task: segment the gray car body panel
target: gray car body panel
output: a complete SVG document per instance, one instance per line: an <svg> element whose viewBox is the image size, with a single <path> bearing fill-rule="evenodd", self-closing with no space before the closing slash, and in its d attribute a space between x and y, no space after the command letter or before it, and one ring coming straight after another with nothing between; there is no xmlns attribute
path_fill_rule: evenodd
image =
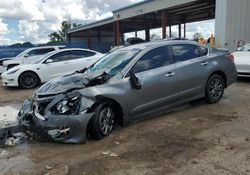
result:
<svg viewBox="0 0 250 175"><path fill-rule="evenodd" d="M121 49L129 49L138 48L142 51L134 57L125 67L122 71L118 73L103 84L89 87L84 86L78 90L71 91L66 93L61 92L52 96L46 97L46 92L43 92L44 99L51 98L55 100L49 104L46 110L45 117L49 119L45 123L46 126L53 125L54 129L60 127L66 123L70 123L73 134L64 139L58 140L52 137L52 140L67 143L83 143L86 139L87 124L93 115L93 111L87 112L97 103L103 99L108 99L116 102L121 106L122 112L123 122L126 123L130 120L144 116L154 112L169 108L175 105L200 98L205 97L205 89L207 80L213 73L218 72L223 73L226 78L226 88L235 81L236 81L237 73L235 66L230 60L225 58L225 52L213 51L211 49L208 55L181 62L175 63L154 69L141 72L135 74L141 85L141 89L136 89L132 87L128 74L135 63L147 52L155 48L163 46L168 46L174 44L188 44L197 45L197 43L189 41L169 41L165 42L153 42L131 46ZM81 95L82 101L80 111L83 114L75 116L73 115L63 116L54 116L49 113L50 108L67 95L74 92ZM31 106L27 112L21 112L20 122L24 121L24 118L31 114L33 118L37 118L34 113L34 111ZM172 76L166 76L170 72L175 74ZM37 125L41 125L44 126L39 119ZM39 89L36 95L39 96ZM50 86L55 86L55 84L51 84ZM28 104L32 105L32 101ZM81 123L81 127L77 126ZM38 99L33 99L34 101Z"/></svg>

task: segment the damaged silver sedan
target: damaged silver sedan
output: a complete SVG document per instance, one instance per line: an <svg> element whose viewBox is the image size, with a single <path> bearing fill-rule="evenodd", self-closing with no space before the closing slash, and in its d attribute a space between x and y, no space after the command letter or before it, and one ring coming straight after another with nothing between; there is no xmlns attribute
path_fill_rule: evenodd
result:
<svg viewBox="0 0 250 175"><path fill-rule="evenodd" d="M189 41L166 41L162 42L153 42L140 44L119 49L107 55L90 67L79 71L73 74L61 77L53 80L45 84L36 91L31 101L25 101L19 113L18 119L20 124L26 129L52 141L67 143L82 143L86 141L87 136L96 139L101 139L109 135L113 130L115 124L125 124L134 119L170 108L175 105L204 97L208 103L216 103L222 98L225 88L234 82L237 74L233 60L230 54L214 49L208 47L204 48L196 43Z"/></svg>

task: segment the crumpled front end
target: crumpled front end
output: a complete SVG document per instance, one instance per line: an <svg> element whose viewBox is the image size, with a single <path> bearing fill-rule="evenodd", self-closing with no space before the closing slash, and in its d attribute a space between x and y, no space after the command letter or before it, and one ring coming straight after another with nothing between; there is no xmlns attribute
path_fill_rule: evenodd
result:
<svg viewBox="0 0 250 175"><path fill-rule="evenodd" d="M93 101L87 98L82 96L79 92L76 91L66 95L61 94L54 96L34 97L32 101L26 100L23 104L18 116L18 121L25 129L35 133L42 137L52 141L66 143L84 143L86 140L87 130L87 126L89 121L93 114L94 113L88 113L88 109L95 103Z"/></svg>

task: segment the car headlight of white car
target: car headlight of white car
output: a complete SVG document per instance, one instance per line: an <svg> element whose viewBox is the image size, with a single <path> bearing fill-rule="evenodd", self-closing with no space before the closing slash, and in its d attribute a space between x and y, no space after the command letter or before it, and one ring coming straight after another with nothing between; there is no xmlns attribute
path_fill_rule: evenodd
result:
<svg viewBox="0 0 250 175"><path fill-rule="evenodd" d="M10 75L15 73L21 69L19 68L12 70L7 72L7 75Z"/></svg>

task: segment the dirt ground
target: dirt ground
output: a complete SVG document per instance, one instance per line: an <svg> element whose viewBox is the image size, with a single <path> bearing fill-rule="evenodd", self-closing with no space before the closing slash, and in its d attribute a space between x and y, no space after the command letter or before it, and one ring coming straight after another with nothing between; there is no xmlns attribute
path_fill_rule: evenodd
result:
<svg viewBox="0 0 250 175"><path fill-rule="evenodd" d="M24 100L32 97L32 95L35 89L27 90L14 87L10 88L5 88L7 87L2 86L2 82L0 78L0 105L2 105L8 103L12 103L17 102L15 103L20 103Z"/></svg>
<svg viewBox="0 0 250 175"><path fill-rule="evenodd" d="M219 103L211 105L207 104L202 101L198 101L182 105L167 113L158 115L139 122L134 122L124 128L117 128L112 135L105 139L100 141L90 141L86 144L80 145L69 145L49 143L41 143L33 141L13 147L6 148L0 152L0 174L25 174L32 175L36 174L41 175L48 174L52 175L57 174L68 174L72 175L85 174L98 174L107 175L111 174L126 175L160 175L162 174L209 175L213 174L220 175L234 174L232 175L250 174L250 79L242 79L227 89L223 98ZM32 91L0 88L0 104L19 101L27 97L31 96Z"/></svg>

